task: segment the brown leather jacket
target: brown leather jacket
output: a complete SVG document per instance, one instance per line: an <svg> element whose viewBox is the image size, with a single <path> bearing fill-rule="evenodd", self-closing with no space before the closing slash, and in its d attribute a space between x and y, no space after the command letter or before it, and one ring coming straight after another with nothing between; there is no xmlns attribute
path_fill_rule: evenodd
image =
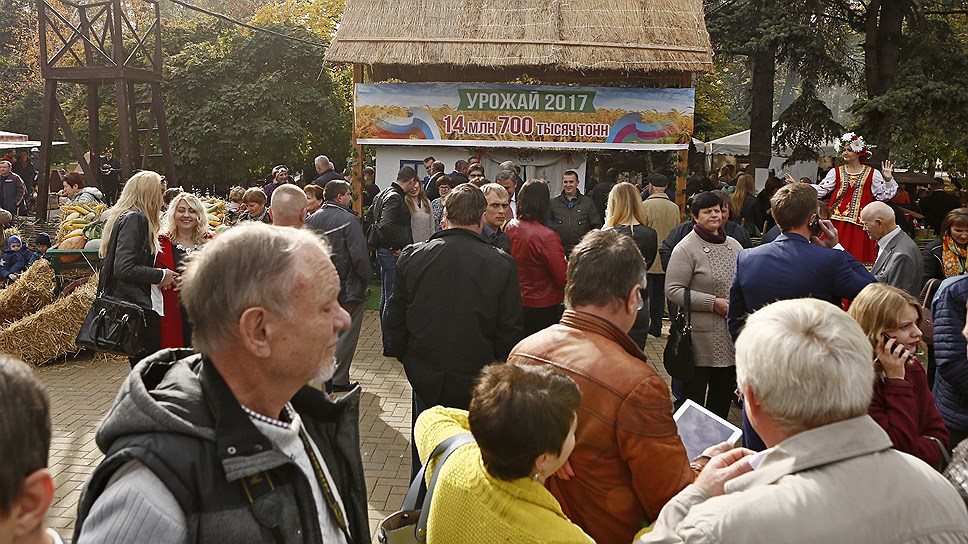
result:
<svg viewBox="0 0 968 544"><path fill-rule="evenodd" d="M575 448L569 459L576 476L566 481L555 477L548 478L548 487L560 503L565 514L599 543L628 543L644 525L656 519L665 503L695 479L672 417L672 405L668 387L647 362L643 353L626 334L604 319L587 313L567 310L559 323L525 339L512 350L507 362L552 365L575 380L582 393L582 403L579 409Z"/></svg>

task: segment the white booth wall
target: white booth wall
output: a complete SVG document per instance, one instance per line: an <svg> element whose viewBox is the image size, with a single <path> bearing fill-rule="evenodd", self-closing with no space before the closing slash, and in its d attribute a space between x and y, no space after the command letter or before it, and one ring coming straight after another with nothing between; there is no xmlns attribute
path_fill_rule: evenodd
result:
<svg viewBox="0 0 968 544"><path fill-rule="evenodd" d="M574 170L579 174L580 188L584 193L584 187L587 157L583 153L568 151L496 148L480 149L470 149L458 147L432 146L373 146L376 165L376 182L381 189L385 188L396 179L396 174L403 165L411 165L415 167L421 180L427 174L423 167L422 160L426 157L431 156L445 164L445 173L451 173L457 160L468 160L470 156L478 157L485 169L485 177L493 181L501 162L510 160L521 167L521 177L526 180L537 178L545 178L548 182L553 197L561 192L561 175L568 170Z"/></svg>

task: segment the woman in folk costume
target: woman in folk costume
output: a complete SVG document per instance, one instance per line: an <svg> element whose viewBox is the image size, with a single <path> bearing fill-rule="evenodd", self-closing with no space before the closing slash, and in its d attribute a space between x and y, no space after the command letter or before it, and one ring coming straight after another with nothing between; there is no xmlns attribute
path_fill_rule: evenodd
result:
<svg viewBox="0 0 968 544"><path fill-rule="evenodd" d="M863 207L875 200L888 201L896 194L898 187L892 176L893 167L890 161L882 161L881 172L866 164L871 155L872 146L866 144L862 136L851 132L844 135L836 141L836 148L846 163L831 169L820 183L813 185L818 193L818 199L830 194L829 206L831 215L830 219L837 228L841 245L860 262L869 268L873 265L877 255L877 245L865 232L859 215ZM793 177L787 174L787 182L793 182Z"/></svg>

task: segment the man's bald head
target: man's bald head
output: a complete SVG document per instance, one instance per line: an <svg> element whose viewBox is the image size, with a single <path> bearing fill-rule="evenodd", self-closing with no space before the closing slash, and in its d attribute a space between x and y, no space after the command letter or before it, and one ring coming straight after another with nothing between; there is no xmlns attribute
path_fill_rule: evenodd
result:
<svg viewBox="0 0 968 544"><path fill-rule="evenodd" d="M272 194L272 204L270 210L270 215L274 225L280 226L299 227L303 226L306 218L308 205L306 196L304 191L296 185L288 184L277 187Z"/></svg>
<svg viewBox="0 0 968 544"><path fill-rule="evenodd" d="M896 228L896 223L895 212L891 207L884 203L879 201L875 201L864 207L861 212L860 217L865 229L873 240L877 241Z"/></svg>

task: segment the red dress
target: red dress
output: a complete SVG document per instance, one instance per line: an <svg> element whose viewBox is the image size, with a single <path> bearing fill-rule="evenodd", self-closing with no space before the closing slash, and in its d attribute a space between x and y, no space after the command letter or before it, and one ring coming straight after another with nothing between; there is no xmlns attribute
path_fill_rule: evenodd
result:
<svg viewBox="0 0 968 544"><path fill-rule="evenodd" d="M875 170L864 164L863 170L857 175L847 173L845 166L835 168L835 185L831 193L829 204L831 219L838 231L840 244L870 270L877 256L877 244L867 234L860 219L860 213L864 206L873 202L872 184Z"/></svg>

